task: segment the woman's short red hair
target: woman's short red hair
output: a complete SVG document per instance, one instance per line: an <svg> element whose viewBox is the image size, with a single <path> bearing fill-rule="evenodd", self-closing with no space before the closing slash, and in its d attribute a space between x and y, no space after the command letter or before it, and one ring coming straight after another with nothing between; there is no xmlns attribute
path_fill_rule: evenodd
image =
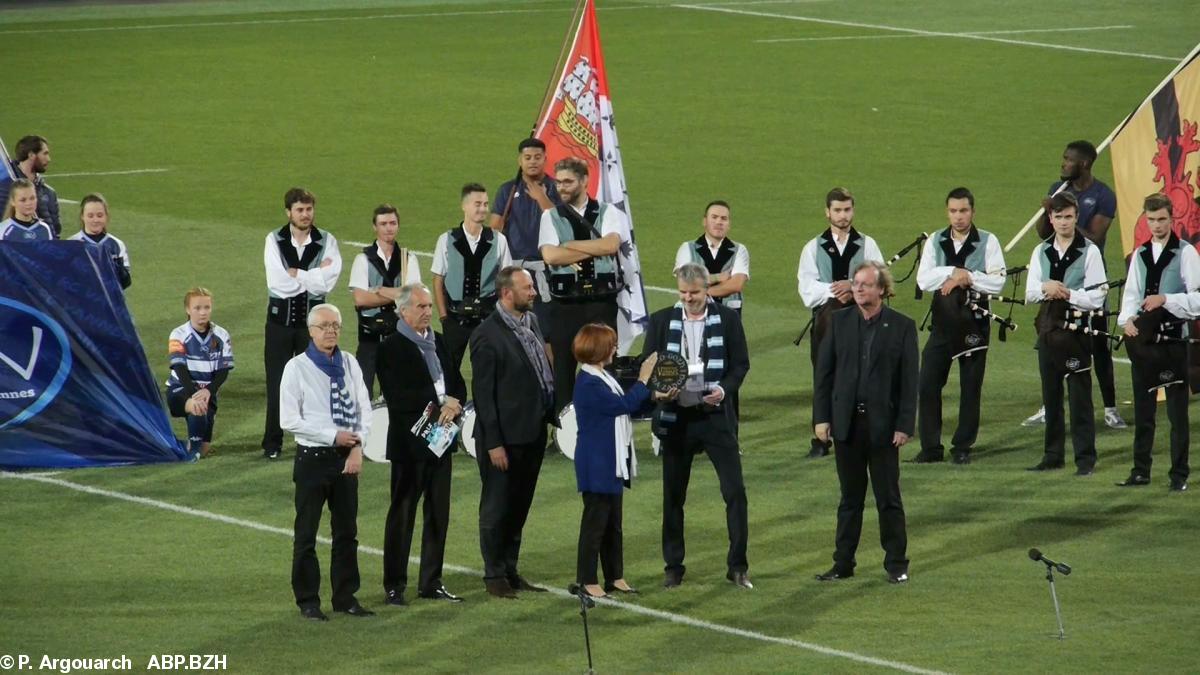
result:
<svg viewBox="0 0 1200 675"><path fill-rule="evenodd" d="M584 325L577 333L573 341L572 350L576 360L582 364L599 364L609 357L617 343L617 336L615 331L607 325L598 323Z"/></svg>

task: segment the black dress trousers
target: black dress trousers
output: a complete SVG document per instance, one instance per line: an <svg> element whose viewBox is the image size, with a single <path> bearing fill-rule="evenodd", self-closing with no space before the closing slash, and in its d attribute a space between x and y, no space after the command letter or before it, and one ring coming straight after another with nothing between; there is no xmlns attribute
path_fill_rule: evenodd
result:
<svg viewBox="0 0 1200 675"><path fill-rule="evenodd" d="M357 559L358 476L342 474L346 459L341 449L298 447L293 470L296 515L294 527L292 582L296 603L300 608L319 607L320 569L316 551L316 539L324 506L329 504L332 538L331 574L332 586L332 605L334 610L346 610L355 603L354 595L361 585Z"/></svg>

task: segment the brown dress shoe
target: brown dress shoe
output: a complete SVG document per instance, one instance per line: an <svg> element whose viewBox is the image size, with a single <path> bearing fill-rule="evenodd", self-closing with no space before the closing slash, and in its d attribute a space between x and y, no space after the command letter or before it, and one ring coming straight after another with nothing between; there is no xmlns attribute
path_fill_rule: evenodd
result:
<svg viewBox="0 0 1200 675"><path fill-rule="evenodd" d="M515 591L536 592L547 592L546 588L535 585L531 583L521 575L517 575L507 580L510 587Z"/></svg>
<svg viewBox="0 0 1200 675"><path fill-rule="evenodd" d="M485 586L488 593L494 597L508 599L516 599L517 595L506 579L485 579Z"/></svg>

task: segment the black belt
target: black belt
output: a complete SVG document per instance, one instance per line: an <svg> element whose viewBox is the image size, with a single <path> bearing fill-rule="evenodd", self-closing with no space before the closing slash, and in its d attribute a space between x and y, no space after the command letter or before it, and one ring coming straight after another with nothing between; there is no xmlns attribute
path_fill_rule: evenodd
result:
<svg viewBox="0 0 1200 675"><path fill-rule="evenodd" d="M287 298L269 297L267 321L289 327L306 326L308 312L310 308L325 302L325 298L321 296L310 301L306 294L301 294Z"/></svg>
<svg viewBox="0 0 1200 675"><path fill-rule="evenodd" d="M349 448L343 448L332 446L309 446L297 445L296 460L306 459L313 460L340 459L349 456Z"/></svg>

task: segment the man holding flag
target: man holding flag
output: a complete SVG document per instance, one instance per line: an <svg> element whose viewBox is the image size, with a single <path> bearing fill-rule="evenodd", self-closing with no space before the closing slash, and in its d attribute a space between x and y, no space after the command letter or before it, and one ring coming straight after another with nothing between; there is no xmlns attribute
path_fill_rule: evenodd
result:
<svg viewBox="0 0 1200 675"><path fill-rule="evenodd" d="M17 179L25 178L34 185L37 197L37 216L49 225L56 240L61 232L58 198L55 190L46 183L43 176L50 162L50 149L46 139L36 135L22 137L17 143L15 149L16 160L10 160L6 153L0 159L8 170L4 173L0 173L0 213L6 208L12 182Z"/></svg>
<svg viewBox="0 0 1200 675"><path fill-rule="evenodd" d="M561 202L553 178L545 173L546 155L546 144L538 138L525 138L518 145L518 176L500 185L493 202L488 225L498 233L503 234L511 250L514 264L528 270L534 279L538 293L533 310L543 326L549 327L549 294L544 263L537 246L542 212L556 207Z"/></svg>

